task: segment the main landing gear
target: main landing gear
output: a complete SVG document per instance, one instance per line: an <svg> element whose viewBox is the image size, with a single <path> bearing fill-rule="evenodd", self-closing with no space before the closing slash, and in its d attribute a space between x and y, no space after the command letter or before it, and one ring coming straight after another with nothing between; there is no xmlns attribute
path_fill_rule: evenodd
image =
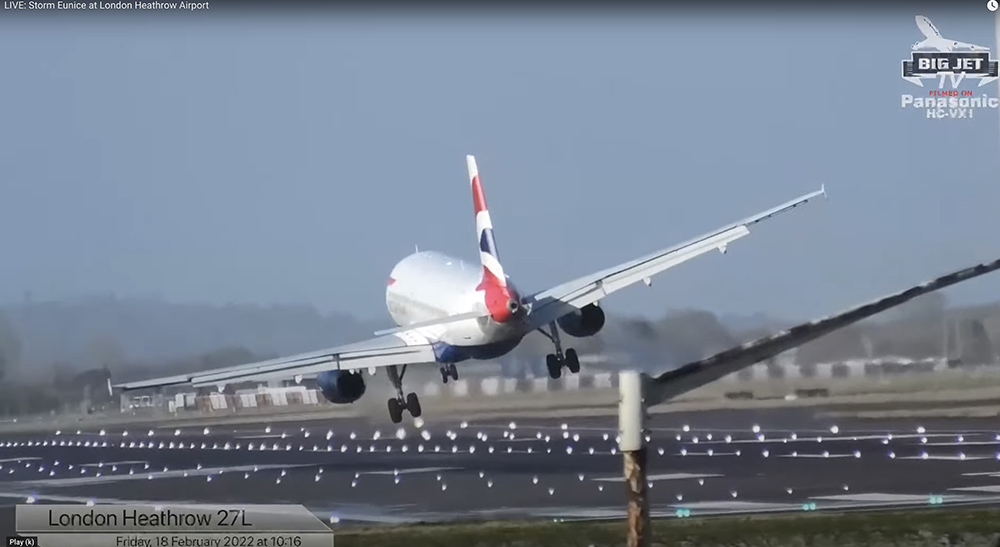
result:
<svg viewBox="0 0 1000 547"><path fill-rule="evenodd" d="M443 383L447 384L449 379L450 378L457 381L459 378L457 368L455 364L449 364L440 368L440 371Z"/></svg>
<svg viewBox="0 0 1000 547"><path fill-rule="evenodd" d="M407 409L413 418L417 418L421 416L421 409L418 397L415 393L410 393L404 397L402 386L402 380L406 370L407 365L402 365L401 371L397 365L386 366L389 378L396 390L397 394L395 398L388 400L388 408L391 420L395 424L401 423L403 411Z"/></svg>
<svg viewBox="0 0 1000 547"><path fill-rule="evenodd" d="M549 326L550 333L541 328L537 329L544 335L552 341L555 347L555 353L546 355L546 364L550 378L557 379L561 377L562 369L564 365L571 373L575 374L579 372L580 368L579 358L576 351L571 348L566 349L564 354L562 347L558 328L556 323L552 322Z"/></svg>

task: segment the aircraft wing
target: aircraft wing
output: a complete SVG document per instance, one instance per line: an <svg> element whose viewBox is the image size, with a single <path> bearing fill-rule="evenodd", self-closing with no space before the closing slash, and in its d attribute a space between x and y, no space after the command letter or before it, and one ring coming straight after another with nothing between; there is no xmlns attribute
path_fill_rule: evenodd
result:
<svg viewBox="0 0 1000 547"><path fill-rule="evenodd" d="M690 363L662 374L652 379L646 394L647 404L654 405L688 392L754 364L760 362L837 330L926 294L1000 269L1000 259L947 274L930 281L825 318L801 324L771 336L761 338L724 351L710 357Z"/></svg>
<svg viewBox="0 0 1000 547"><path fill-rule="evenodd" d="M434 350L427 339L412 332L404 332L374 338L370 340L292 356L206 371L142 381L112 385L112 388L124 391L187 385L194 387L219 386L236 383L313 376L321 372L332 370L355 370L397 365L435 362Z"/></svg>
<svg viewBox="0 0 1000 547"><path fill-rule="evenodd" d="M824 186L820 189L758 214L708 233L677 246L661 250L648 255L557 286L528 297L527 301L530 311L528 318L533 328L538 328L597 301L614 292L641 281L650 282L652 276L670 268L714 250L725 252L728 244L749 234L749 227L786 211L790 210L826 193Z"/></svg>

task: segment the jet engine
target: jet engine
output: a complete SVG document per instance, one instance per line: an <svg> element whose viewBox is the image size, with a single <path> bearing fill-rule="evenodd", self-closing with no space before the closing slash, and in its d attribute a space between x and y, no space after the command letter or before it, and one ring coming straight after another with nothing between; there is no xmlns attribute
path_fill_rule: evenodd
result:
<svg viewBox="0 0 1000 547"><path fill-rule="evenodd" d="M316 376L317 385L323 395L329 402L337 404L347 404L356 402L365 394L366 386L362 373L338 370L324 371Z"/></svg>
<svg viewBox="0 0 1000 547"><path fill-rule="evenodd" d="M571 314L564 316L556 321L561 330L570 336L579 338L593 336L597 334L603 327L605 323L605 314L601 308L595 304L590 304Z"/></svg>

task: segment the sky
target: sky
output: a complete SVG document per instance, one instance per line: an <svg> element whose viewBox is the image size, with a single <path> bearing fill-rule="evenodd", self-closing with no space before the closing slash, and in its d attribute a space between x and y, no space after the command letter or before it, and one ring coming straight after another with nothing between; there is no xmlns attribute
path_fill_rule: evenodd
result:
<svg viewBox="0 0 1000 547"><path fill-rule="evenodd" d="M659 275L650 289L640 285L609 297L603 304L614 312L655 316L670 309L701 308L721 313L807 318L830 313L964 266L1000 257L1000 111L981 110L970 120L934 120L900 107L900 94L927 92L901 79L900 64L920 37L913 8L746 14L627 10L615 13L455 12L406 13L343 11L225 14L222 7L210 15L0 15L0 101L0 302L73 297L97 293L158 296L174 302L303 303L369 318L384 318L384 287L393 264L419 246L476 261L478 253L464 154L476 154L505 271L528 293L691 238L826 185L829 198L770 220L720 254L707 255ZM957 10L944 3L923 9L945 36L995 49L994 18L985 9ZM1000 277L992 276L948 291L952 303L996 301ZM995 97L997 83L980 88Z"/></svg>

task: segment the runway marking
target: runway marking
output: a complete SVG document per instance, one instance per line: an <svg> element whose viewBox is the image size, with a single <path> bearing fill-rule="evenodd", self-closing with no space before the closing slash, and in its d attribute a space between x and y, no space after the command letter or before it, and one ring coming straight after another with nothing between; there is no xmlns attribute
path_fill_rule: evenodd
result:
<svg viewBox="0 0 1000 547"><path fill-rule="evenodd" d="M837 458L856 458L855 454L813 454L798 454L797 455L787 454L780 455L777 457L788 458L794 458L798 459L807 458L830 459Z"/></svg>
<svg viewBox="0 0 1000 547"><path fill-rule="evenodd" d="M544 438L540 439L534 437L528 438L523 438L515 437L514 439L506 438L499 438L495 441L499 443L506 442L534 442L545 443Z"/></svg>
<svg viewBox="0 0 1000 547"><path fill-rule="evenodd" d="M154 471L131 474L120 474L84 477L56 478L24 481L17 483L24 485L33 485L59 487L67 487L85 484L98 484L125 481L184 478L185 474L189 477L195 477L211 475L219 475L227 473L252 471L256 467L258 471L278 469L290 469L316 466L316 464L298 464L296 465L252 465L195 469L184 469L164 471Z"/></svg>
<svg viewBox="0 0 1000 547"><path fill-rule="evenodd" d="M19 457L17 458L12 458L0 459L0 463L13 462L29 461L33 461L43 459L39 457Z"/></svg>
<svg viewBox="0 0 1000 547"><path fill-rule="evenodd" d="M955 437L957 433L927 433L921 434L917 433L907 434L890 434L888 433L884 435L868 437L868 440L875 439L886 439L891 435L891 440L903 439L920 438L924 437L928 438L941 437ZM862 437L858 437L859 441Z"/></svg>
<svg viewBox="0 0 1000 547"><path fill-rule="evenodd" d="M881 440L889 439L890 441L897 439L943 437L955 437L953 433L947 434L892 434L890 439L890 434L854 436L826 436L821 434L799 435L794 439L787 437L770 437L765 435L764 441L757 438L732 439L728 442L718 439L707 440L699 438L698 444L727 444L780 443L784 444L795 443L809 443L820 444L830 442ZM681 442L690 443L694 442L690 439L682 438ZM817 441L818 437L822 441Z"/></svg>
<svg viewBox="0 0 1000 547"><path fill-rule="evenodd" d="M116 461L89 463L79 464L79 467L96 467L105 466L122 465L139 464L143 464L148 463L148 461L142 460L129 460L127 461Z"/></svg>
<svg viewBox="0 0 1000 547"><path fill-rule="evenodd" d="M1000 485L986 485L988 486L965 487L957 488L952 488L948 490L955 491L982 492L993 493L1000 493Z"/></svg>
<svg viewBox="0 0 1000 547"><path fill-rule="evenodd" d="M625 516L626 511L619 509L608 509L596 508L592 509L584 508L559 508L561 509L544 510L538 513L542 516L551 517L580 518L591 519L617 519Z"/></svg>
<svg viewBox="0 0 1000 547"><path fill-rule="evenodd" d="M958 443L960 442L950 442L928 443L920 443L912 446L983 446L987 446L1000 444L1000 441L995 440L991 441L981 441L969 442L969 441Z"/></svg>
<svg viewBox="0 0 1000 547"><path fill-rule="evenodd" d="M718 474L700 474L678 473L673 473L671 474L655 474L647 476L647 480L651 481L664 480L678 480L704 478L719 477L725 476ZM593 481L606 482L621 482L624 480L622 474L610 477L602 477L590 479Z"/></svg>
<svg viewBox="0 0 1000 547"><path fill-rule="evenodd" d="M649 511L651 518L673 517L677 508L697 508L709 511L714 510L756 511L789 510L791 506L784 504L778 504L751 502L735 502L720 501L716 502L697 502L687 505L663 505L651 507ZM531 511L531 515L555 518L593 520L620 519L626 515L626 510L608 507L604 508L567 507Z"/></svg>
<svg viewBox="0 0 1000 547"><path fill-rule="evenodd" d="M809 499L819 500L842 501L870 502L877 503L920 502L925 502L929 499L927 495L902 494L882 493L861 493L859 494L850 494L826 496L813 496Z"/></svg>
<svg viewBox="0 0 1000 547"><path fill-rule="evenodd" d="M309 509L322 520L332 514L337 516L342 521L369 522L383 524L401 524L425 522L431 520L418 515L406 516L385 515L377 514L343 513L336 511L321 511ZM446 519L436 518L439 520L448 520Z"/></svg>
<svg viewBox="0 0 1000 547"><path fill-rule="evenodd" d="M429 467L425 468L400 469L389 471L388 470L368 471L359 472L360 475L386 475L426 473L445 471L461 471L465 469L460 467Z"/></svg>
<svg viewBox="0 0 1000 547"><path fill-rule="evenodd" d="M88 498L76 496L67 496L51 494L31 494L36 501L50 501L74 503L85 503L92 501L96 504L153 505L183 505L188 506L200 502L194 501L172 500L168 502L144 500L128 500L112 498ZM28 495L21 492L0 492L0 497L15 498L23 499Z"/></svg>
<svg viewBox="0 0 1000 547"><path fill-rule="evenodd" d="M700 501L702 502L682 503L673 504L676 508L732 511L761 511L788 510L791 506L790 504L761 502L739 501Z"/></svg>
<svg viewBox="0 0 1000 547"><path fill-rule="evenodd" d="M914 460L937 461L965 461L986 460L995 459L995 456L972 456L966 455L964 458L959 456L928 455L925 459L923 456L913 456L897 457L896 460Z"/></svg>

